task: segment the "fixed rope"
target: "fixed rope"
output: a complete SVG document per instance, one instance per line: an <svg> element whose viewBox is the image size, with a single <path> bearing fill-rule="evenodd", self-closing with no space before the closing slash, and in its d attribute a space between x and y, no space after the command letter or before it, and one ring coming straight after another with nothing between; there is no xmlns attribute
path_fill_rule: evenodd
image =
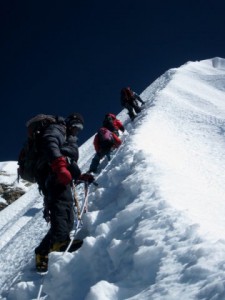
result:
<svg viewBox="0 0 225 300"><path fill-rule="evenodd" d="M73 236L70 241L70 242L67 247L65 251L64 250L63 255L68 252L76 236L78 229L80 228L82 217L84 213L84 211L85 213L87 209L88 197L88 184L89 186L88 182L85 181L84 184L85 195L84 200L81 211L80 210L80 215L77 214L78 218L77 216L77 222L75 230ZM78 202L78 199L75 200L76 201ZM75 197L73 198L75 199Z"/></svg>

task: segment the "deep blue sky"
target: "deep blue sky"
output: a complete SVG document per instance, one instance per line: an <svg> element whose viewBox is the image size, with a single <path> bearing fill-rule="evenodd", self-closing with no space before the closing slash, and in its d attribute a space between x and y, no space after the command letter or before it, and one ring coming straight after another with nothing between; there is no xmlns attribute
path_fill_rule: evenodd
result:
<svg viewBox="0 0 225 300"><path fill-rule="evenodd" d="M105 113L110 112L119 113L121 109L119 97L121 88L129 84L136 92L141 93L146 87L167 70L174 67L178 67L186 62L211 58L216 56L225 57L225 2L213 0L168 1L134 0L104 0L38 1L32 0L22 1L2 0L0 4L0 95L1 103L0 118L1 138L0 161L17 160L18 153L26 135L25 122L37 113L56 114L65 116L74 111L80 112L85 117L85 129L80 135L80 145L95 132L101 125L102 119Z"/></svg>

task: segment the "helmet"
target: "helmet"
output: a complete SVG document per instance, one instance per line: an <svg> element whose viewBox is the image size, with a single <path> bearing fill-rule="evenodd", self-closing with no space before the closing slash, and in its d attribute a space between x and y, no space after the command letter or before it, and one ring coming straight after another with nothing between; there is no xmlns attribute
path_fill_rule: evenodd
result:
<svg viewBox="0 0 225 300"><path fill-rule="evenodd" d="M75 127L81 130L83 129L84 124L84 120L82 115L78 113L73 113L69 115L65 120L66 124L68 128L73 127Z"/></svg>

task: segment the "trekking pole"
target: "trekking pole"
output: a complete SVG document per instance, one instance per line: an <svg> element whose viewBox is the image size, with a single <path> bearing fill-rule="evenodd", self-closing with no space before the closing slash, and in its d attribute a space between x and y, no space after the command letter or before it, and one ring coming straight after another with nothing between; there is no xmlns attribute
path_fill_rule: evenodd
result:
<svg viewBox="0 0 225 300"><path fill-rule="evenodd" d="M71 238L70 242L66 249L63 253L63 256L66 252L67 253L71 246L74 240L78 230L81 223L81 220L84 213L87 208L88 198L88 187L89 183L86 181L84 181L85 191L85 195L83 205L80 213L80 217L77 221L77 222L74 234L73 233L73 238Z"/></svg>
<svg viewBox="0 0 225 300"><path fill-rule="evenodd" d="M37 298L37 300L41 300L40 299L42 293L43 285L45 277L43 276L41 284L39 290Z"/></svg>
<svg viewBox="0 0 225 300"><path fill-rule="evenodd" d="M86 204L84 207L84 213L88 212L88 199L87 195L88 197L88 185L89 185L87 181L84 182L85 194L85 198L87 198L87 199Z"/></svg>
<svg viewBox="0 0 225 300"><path fill-rule="evenodd" d="M80 219L81 219L80 214L81 214L79 202L76 191L74 182L73 184L73 188L74 200L75 206L77 210L77 218Z"/></svg>

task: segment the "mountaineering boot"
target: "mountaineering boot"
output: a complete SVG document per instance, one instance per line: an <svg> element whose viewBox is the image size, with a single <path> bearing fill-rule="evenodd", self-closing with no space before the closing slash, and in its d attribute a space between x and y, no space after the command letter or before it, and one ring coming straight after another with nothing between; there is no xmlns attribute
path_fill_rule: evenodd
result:
<svg viewBox="0 0 225 300"><path fill-rule="evenodd" d="M38 272L47 272L48 268L48 255L35 254L36 264L36 268Z"/></svg>
<svg viewBox="0 0 225 300"><path fill-rule="evenodd" d="M136 115L131 115L133 116L130 116L131 122L132 120L133 122L136 117Z"/></svg>
<svg viewBox="0 0 225 300"><path fill-rule="evenodd" d="M65 241L63 242L57 242L53 244L50 250L50 252L56 251L59 252L64 252L67 248L70 242L71 241ZM83 242L82 240L77 239L73 241L68 251L69 252L73 252L77 250L82 246Z"/></svg>
<svg viewBox="0 0 225 300"><path fill-rule="evenodd" d="M131 121L133 121L136 116L133 112L128 112L129 118L130 116Z"/></svg>

